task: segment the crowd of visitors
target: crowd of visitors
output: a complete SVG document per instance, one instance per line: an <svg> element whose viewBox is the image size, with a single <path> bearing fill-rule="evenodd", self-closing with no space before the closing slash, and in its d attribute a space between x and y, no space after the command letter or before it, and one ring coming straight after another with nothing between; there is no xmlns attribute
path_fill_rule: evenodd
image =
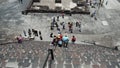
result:
<svg viewBox="0 0 120 68"><path fill-rule="evenodd" d="M55 26L58 31L62 31L68 28L68 31L71 33L73 33L73 30L74 22L63 22L65 21L61 22L60 21L59 17L60 19L60 17L64 19L64 14L60 15L62 16L53 17L50 27L51 30L54 30ZM76 27L80 30L78 31L81 32L81 23L82 22L78 21L74 23L76 23ZM61 27L63 28L60 28Z"/></svg>
<svg viewBox="0 0 120 68"><path fill-rule="evenodd" d="M22 43L22 42L26 37L30 40L34 40L36 38L34 37L39 37L41 41L42 39L43 41L43 39L40 29L39 31L35 29L28 29L28 34L27 31L23 30L23 32L24 36L23 37L20 33L20 35L16 37L16 41L17 39L18 43Z"/></svg>
<svg viewBox="0 0 120 68"><path fill-rule="evenodd" d="M53 33L50 34L50 36L52 39L52 40L51 44L56 47L56 46L60 47L64 47L67 48L68 46L69 41L70 41L74 44L76 41L76 37L73 35L71 38L71 39L66 35L68 34L63 35L60 31L60 33L57 34L59 35L53 35Z"/></svg>
<svg viewBox="0 0 120 68"><path fill-rule="evenodd" d="M51 22L51 30L54 30L55 27L57 28L57 31L58 31L58 35L55 35L53 33L50 33L50 38L52 38L53 39L51 43L53 46L55 46L55 47L58 46L58 47L64 47L67 48L68 47L68 43L71 42L74 44L76 42L76 37L74 35L70 39L67 34L63 35L62 30L64 30L68 28L68 30L70 33L73 33L73 22L69 22L67 23L63 21L63 22L59 23L60 20L60 17L63 19L64 19L64 14L62 14L61 16L53 17L52 22ZM79 28L79 32L81 32L81 22L76 22L76 27ZM59 27L62 26L62 28ZM66 26L66 25L68 25ZM69 26L67 27L67 26ZM66 33L66 32L65 32Z"/></svg>

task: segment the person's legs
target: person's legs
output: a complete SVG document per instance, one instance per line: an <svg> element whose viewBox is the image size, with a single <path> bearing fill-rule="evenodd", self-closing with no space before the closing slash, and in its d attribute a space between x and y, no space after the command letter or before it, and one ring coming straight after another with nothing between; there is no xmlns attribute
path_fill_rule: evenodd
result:
<svg viewBox="0 0 120 68"><path fill-rule="evenodd" d="M68 46L68 42L66 42L65 45L66 49Z"/></svg>

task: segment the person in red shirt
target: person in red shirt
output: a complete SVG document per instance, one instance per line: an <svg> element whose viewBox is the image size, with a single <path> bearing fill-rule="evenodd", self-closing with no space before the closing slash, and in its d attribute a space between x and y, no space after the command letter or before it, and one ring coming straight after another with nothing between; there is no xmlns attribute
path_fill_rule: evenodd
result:
<svg viewBox="0 0 120 68"><path fill-rule="evenodd" d="M76 37L73 35L71 39L71 42L74 44L76 40Z"/></svg>

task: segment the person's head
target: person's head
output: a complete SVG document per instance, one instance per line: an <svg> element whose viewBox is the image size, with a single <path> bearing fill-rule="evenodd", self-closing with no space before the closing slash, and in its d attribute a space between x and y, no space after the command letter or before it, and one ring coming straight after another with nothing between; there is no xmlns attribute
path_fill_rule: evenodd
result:
<svg viewBox="0 0 120 68"><path fill-rule="evenodd" d="M64 36L67 37L67 35Z"/></svg>
<svg viewBox="0 0 120 68"><path fill-rule="evenodd" d="M73 37L75 37L74 34Z"/></svg>
<svg viewBox="0 0 120 68"><path fill-rule="evenodd" d="M54 39L56 36L57 35L54 35Z"/></svg>

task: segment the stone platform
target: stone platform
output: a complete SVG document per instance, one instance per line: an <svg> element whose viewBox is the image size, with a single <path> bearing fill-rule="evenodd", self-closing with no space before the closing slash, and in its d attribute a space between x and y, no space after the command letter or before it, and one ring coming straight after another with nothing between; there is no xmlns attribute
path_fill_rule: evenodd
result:
<svg viewBox="0 0 120 68"><path fill-rule="evenodd" d="M54 55L55 59L52 63L52 67L51 68L118 68L120 67L119 62L120 64L120 52L113 49L106 48L92 45L78 44L70 44L69 42L68 46L69 44L68 48L61 47L56 47L55 52L54 50ZM31 41L30 41L26 41L21 44L15 43L0 45L0 65L1 63L0 67L10 68L8 67L15 68L21 68L19 67L25 68L23 67L32 68L42 68L45 60L47 56L48 52L48 50L51 46L50 47L50 42ZM49 68L49 67L48 63L49 65L50 57L47 63L46 68Z"/></svg>

